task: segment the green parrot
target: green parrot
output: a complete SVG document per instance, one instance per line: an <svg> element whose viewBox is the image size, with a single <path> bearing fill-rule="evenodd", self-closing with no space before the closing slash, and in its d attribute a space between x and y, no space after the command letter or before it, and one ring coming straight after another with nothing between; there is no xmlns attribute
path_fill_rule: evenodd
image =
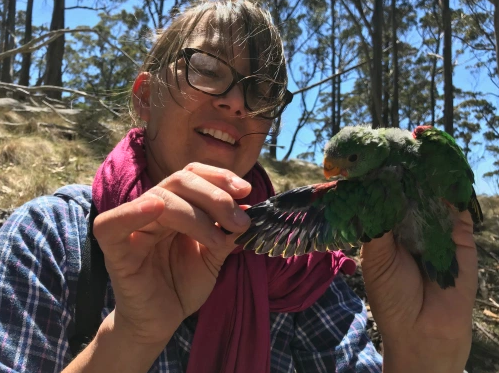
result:
<svg viewBox="0 0 499 373"><path fill-rule="evenodd" d="M246 210L251 219L251 227L236 239L236 243L259 254L287 257L318 251L336 250L358 246L393 230L395 240L411 252L429 278L439 284L444 289L455 284L459 269L455 254L455 244L452 239L453 220L452 207L460 211L469 210L475 224L482 223L483 215L473 187L474 175L462 151L450 135L431 126L419 126L412 132L395 128L373 129L361 126L343 128L326 144L324 158L324 173L327 178L335 177L334 181L300 187L277 195Z"/></svg>

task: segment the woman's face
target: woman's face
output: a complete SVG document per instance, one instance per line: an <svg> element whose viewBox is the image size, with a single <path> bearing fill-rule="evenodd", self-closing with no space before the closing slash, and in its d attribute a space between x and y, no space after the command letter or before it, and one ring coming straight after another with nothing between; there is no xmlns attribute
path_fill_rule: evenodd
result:
<svg viewBox="0 0 499 373"><path fill-rule="evenodd" d="M155 79L148 73L143 73L137 78L134 90L134 106L137 113L147 124L148 151L147 155L149 176L157 183L167 176L183 168L191 162L199 162L230 170L243 177L255 164L266 136L271 127L271 120L247 116L244 99L242 84L237 84L223 96L211 96L193 88L186 82L186 64L183 58L178 61L177 71L180 91L177 87L173 71L173 64L162 69L163 79ZM249 53L243 45L234 45L233 50L234 59L229 61L220 51L219 35L210 31L213 35L208 41L204 22L199 24L184 47L196 48L217 55L244 76L250 75ZM256 132L265 133L246 136L243 135ZM162 81L165 77L170 89ZM211 135L221 138L217 139Z"/></svg>

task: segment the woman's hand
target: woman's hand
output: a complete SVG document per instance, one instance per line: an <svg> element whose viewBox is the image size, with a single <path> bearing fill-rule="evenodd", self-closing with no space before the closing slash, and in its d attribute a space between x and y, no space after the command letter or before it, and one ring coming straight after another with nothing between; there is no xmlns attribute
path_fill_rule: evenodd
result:
<svg viewBox="0 0 499 373"><path fill-rule="evenodd" d="M165 345L174 331L185 318L198 310L208 297L214 286L221 266L234 247L232 236L227 236L214 222L235 233L242 233L249 227L250 219L233 200L247 196L251 190L251 185L230 171L197 163L193 163L175 173L135 200L98 215L94 223L94 234L104 252L106 267L110 276L116 301L114 320L115 326L127 331L137 343Z"/></svg>
<svg viewBox="0 0 499 373"><path fill-rule="evenodd" d="M414 259L405 249L396 246L391 232L363 246L361 260L367 294L372 312L383 338L384 354L384 371L389 372L463 372L470 350L472 331L472 313L477 287L477 255L473 237L473 225L469 212L458 213L453 232L453 239L457 246L456 255L459 266L459 275L456 279L456 286L442 290L436 282L432 282L423 277Z"/></svg>

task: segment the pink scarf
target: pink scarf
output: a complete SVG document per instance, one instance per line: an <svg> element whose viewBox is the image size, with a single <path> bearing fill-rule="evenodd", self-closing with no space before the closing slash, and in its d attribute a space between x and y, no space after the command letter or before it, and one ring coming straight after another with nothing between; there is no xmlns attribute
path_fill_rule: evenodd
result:
<svg viewBox="0 0 499 373"><path fill-rule="evenodd" d="M270 312L299 312L311 306L325 291L340 270L351 275L355 269L355 263L338 251L329 253L318 253L285 259L279 257L271 258L265 255L257 255L253 252L236 249L226 260L219 274L215 288L205 303L198 312L198 320L192 344L187 373L235 373L270 372ZM144 145L144 129L133 129L113 150L98 170L92 188L93 201L100 213L132 200L138 197L153 186L147 175ZM252 184L252 193L237 203L253 205L266 199L274 194L270 180L261 166L256 164L244 178Z"/></svg>

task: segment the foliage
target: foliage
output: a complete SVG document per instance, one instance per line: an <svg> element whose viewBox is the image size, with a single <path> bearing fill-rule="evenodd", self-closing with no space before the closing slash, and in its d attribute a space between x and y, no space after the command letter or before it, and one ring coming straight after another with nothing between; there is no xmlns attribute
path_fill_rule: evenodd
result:
<svg viewBox="0 0 499 373"><path fill-rule="evenodd" d="M109 15L105 13L100 13L100 20L94 28L99 33L76 33L72 41L66 44L66 75L68 79L66 85L82 91L85 91L118 104L125 102L129 93L131 85L138 71L138 65L147 51L149 42L148 38L150 31L148 24L148 18L144 10L134 6L132 13L122 9L119 13Z"/></svg>

